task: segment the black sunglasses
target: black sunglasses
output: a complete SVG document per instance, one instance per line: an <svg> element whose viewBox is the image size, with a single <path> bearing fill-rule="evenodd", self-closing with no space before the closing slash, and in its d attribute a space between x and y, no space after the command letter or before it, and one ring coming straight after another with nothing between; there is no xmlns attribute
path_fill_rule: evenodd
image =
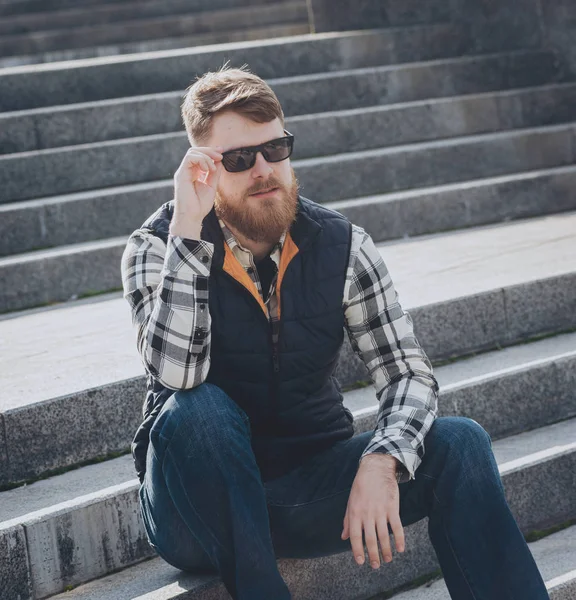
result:
<svg viewBox="0 0 576 600"><path fill-rule="evenodd" d="M224 152L222 162L224 167L227 171L236 173L244 171L252 168L256 161L257 153L261 152L265 160L272 163L282 161L290 157L293 150L294 136L285 130L286 137L278 138L256 146L247 147L235 149Z"/></svg>

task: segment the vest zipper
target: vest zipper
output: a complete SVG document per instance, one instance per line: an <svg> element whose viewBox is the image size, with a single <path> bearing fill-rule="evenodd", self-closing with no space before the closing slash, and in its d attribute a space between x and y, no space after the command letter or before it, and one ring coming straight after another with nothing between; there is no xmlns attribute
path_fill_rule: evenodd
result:
<svg viewBox="0 0 576 600"><path fill-rule="evenodd" d="M277 348L273 341L272 328L272 324L268 318L263 312L258 302L242 284L225 271L222 270L223 273L240 288L251 297L258 307L258 311L266 320L268 326L270 345L272 353L273 380L274 398L275 401L276 383L276 376L279 372L279 358Z"/></svg>

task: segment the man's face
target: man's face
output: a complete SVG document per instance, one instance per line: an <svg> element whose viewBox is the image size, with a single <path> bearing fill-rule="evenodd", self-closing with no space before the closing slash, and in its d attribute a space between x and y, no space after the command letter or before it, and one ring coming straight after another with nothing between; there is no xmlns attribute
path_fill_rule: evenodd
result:
<svg viewBox="0 0 576 600"><path fill-rule="evenodd" d="M215 201L215 208L217 215L248 239L257 242L276 243L296 218L298 191L298 185L289 159L274 163L268 163L259 151L254 165L251 169L237 173L232 173L222 169ZM212 122L212 131L206 145L213 147L222 147L226 151L243 147L258 145L285 136L281 122L277 118L267 123L256 123L232 111L227 111L217 115Z"/></svg>

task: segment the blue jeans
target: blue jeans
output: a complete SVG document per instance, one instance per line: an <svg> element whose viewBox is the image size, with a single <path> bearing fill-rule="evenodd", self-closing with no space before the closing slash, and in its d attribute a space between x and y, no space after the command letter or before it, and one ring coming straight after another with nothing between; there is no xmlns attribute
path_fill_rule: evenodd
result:
<svg viewBox="0 0 576 600"><path fill-rule="evenodd" d="M344 515L360 457L373 433L367 432L335 444L284 476L263 482L251 448L249 420L244 411L218 387L206 383L191 390L175 392L166 402L151 429L145 479L139 490L141 507L149 541L163 560L184 571L219 574L231 597L241 600L284 600L292 597L277 567L277 557L305 558L323 556L351 550L350 540L341 540ZM549 598L537 566L507 504L488 433L472 419L458 417L437 418L426 438L426 451L415 480L400 484L400 516L404 527L429 516L429 535L453 600L543 600Z"/></svg>

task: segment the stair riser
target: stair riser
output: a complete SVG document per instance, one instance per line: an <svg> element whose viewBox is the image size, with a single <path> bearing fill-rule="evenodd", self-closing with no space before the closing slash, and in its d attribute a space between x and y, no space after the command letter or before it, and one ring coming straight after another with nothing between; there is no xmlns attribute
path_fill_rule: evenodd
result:
<svg viewBox="0 0 576 600"><path fill-rule="evenodd" d="M120 382L92 390L85 391L6 413L2 417L6 427L1 450L10 460L0 472L0 486L40 476L47 472L118 452L123 452L129 448L134 433L142 422L142 407L146 392L145 377Z"/></svg>
<svg viewBox="0 0 576 600"><path fill-rule="evenodd" d="M402 66L338 75L318 81L304 78L299 80L274 80L271 84L288 116L373 106L550 83L557 77L551 54L530 53L521 55L471 59ZM393 140L427 139L414 137L416 132L439 129L438 138L463 129L493 132L496 122L502 129L566 121L574 118L575 91L572 87L520 92L496 98L455 99L449 104L432 102L425 106L395 108L381 115L361 112L353 117L354 124L339 131L343 117L325 115L320 122L317 118L289 118L287 123L298 135L296 149L303 157L342 151L350 145L344 133L349 134L354 147L375 147L400 143ZM181 94L168 94L147 99L125 100L70 109L0 116L0 155L139 136L184 131L180 114ZM322 127L321 137L309 131L311 126ZM415 118L411 137L406 131L409 122ZM528 77L525 65L528 61L532 67ZM371 127L375 118L378 122L375 131ZM368 136L374 142L363 141Z"/></svg>
<svg viewBox="0 0 576 600"><path fill-rule="evenodd" d="M308 16L306 6L303 2L293 2L285 4L263 6L255 11L251 8L231 11L219 11L212 13L189 15L153 20L135 21L128 23L110 24L92 28L37 32L32 34L0 36L0 54L4 56L13 56L48 52L72 48L81 48L118 43L128 40L133 42L208 33L218 31L232 31L257 26L284 23L307 22Z"/></svg>
<svg viewBox="0 0 576 600"><path fill-rule="evenodd" d="M84 296L121 288L120 263L124 245L118 245L111 248L107 248L70 255L63 255L50 259L33 261L20 265L11 265L5 269L0 269L0 278L7 277L6 284L15 286L8 290L5 286L0 294L0 313L21 308L45 305L53 302L69 300L77 296Z"/></svg>
<svg viewBox="0 0 576 600"><path fill-rule="evenodd" d="M293 163L304 194L318 202L322 202L501 175L528 170L570 165L576 162L576 126L569 124L552 128L510 134L419 145L365 153L342 154L335 157L309 159ZM94 145L86 148L48 151L39 154L11 155L0 158L0 204L48 195L72 193L102 187L116 186L171 178L190 145L184 134L171 134L166 136L108 143L103 146Z"/></svg>
<svg viewBox="0 0 576 600"><path fill-rule="evenodd" d="M4 18L0 25L0 35L33 34L41 31L79 27L89 27L104 24L116 24L120 21L126 21L176 15L182 15L199 12L251 7L259 7L263 5L277 3L277 0L211 0L208 8L204 0L166 0L162 3L150 2L130 3L126 5L115 3L103 4L94 9L88 6L75 4L71 10L67 10L48 12L43 8L45 12L22 14ZM2 5L0 5L0 15L2 15Z"/></svg>
<svg viewBox="0 0 576 600"><path fill-rule="evenodd" d="M21 110L156 93L184 90L196 76L215 68L230 60L232 66L250 65L253 71L265 79L375 66L421 60L459 56L464 53L469 42L458 29L450 25L439 25L352 34L311 37L296 42L284 41L271 41L248 44L233 49L193 49L180 51L168 56L126 57L111 62L93 61L81 65L52 66L16 69L0 72L0 79L3 92L0 98L0 111Z"/></svg>
<svg viewBox="0 0 576 600"><path fill-rule="evenodd" d="M570 170L497 183L471 186L466 183L461 185L422 191L414 194L383 197L376 196L373 201L345 201L327 205L343 214L354 223L362 227L377 241L381 241L477 226L562 212L576 209L576 169ZM55 238L54 245L59 243ZM19 244L15 242L16 249Z"/></svg>
<svg viewBox="0 0 576 600"><path fill-rule="evenodd" d="M20 522L26 530L31 576L35 593L38 599L62 590L67 585L74 585L105 574L114 569L129 565L152 555L152 549L148 546L139 511L137 483L107 494L101 500L96 493L79 506L68 506L54 513L48 512L29 521L24 517ZM434 569L434 560L430 545L425 539L425 521L408 528L408 547L414 551L395 559L391 565L370 574L363 582L362 589L358 587L358 569L349 552L314 560L313 569L307 560L307 570L314 573L314 578L302 578L302 561L280 561L281 572L292 587L295 597L310 597L311 593L317 599L344 600L352 596L368 598L372 595L398 586ZM538 519L544 516L546 522L560 522L567 516L566 503L573 498L566 498L566 470L576 468L576 452L569 456L553 457L546 461L526 468L523 474L515 473L504 474L503 480L512 510L522 530L542 524ZM205 598L200 594L194 594L195 599ZM206 590L209 595L219 592ZM536 509L536 515L529 512Z"/></svg>
<svg viewBox="0 0 576 600"><path fill-rule="evenodd" d="M168 38L155 39L136 42L110 44L93 47L67 49L49 52L5 57L0 59L0 69L56 62L107 57L116 57L120 55L146 53L169 50L174 50L218 44L227 44L259 40L305 35L310 33L310 27L308 22L296 23L273 24L252 28L229 31L219 31Z"/></svg>
<svg viewBox="0 0 576 600"><path fill-rule="evenodd" d="M566 583L553 588L554 589L549 590L550 600L573 600L576 596L576 579L575 579Z"/></svg>

